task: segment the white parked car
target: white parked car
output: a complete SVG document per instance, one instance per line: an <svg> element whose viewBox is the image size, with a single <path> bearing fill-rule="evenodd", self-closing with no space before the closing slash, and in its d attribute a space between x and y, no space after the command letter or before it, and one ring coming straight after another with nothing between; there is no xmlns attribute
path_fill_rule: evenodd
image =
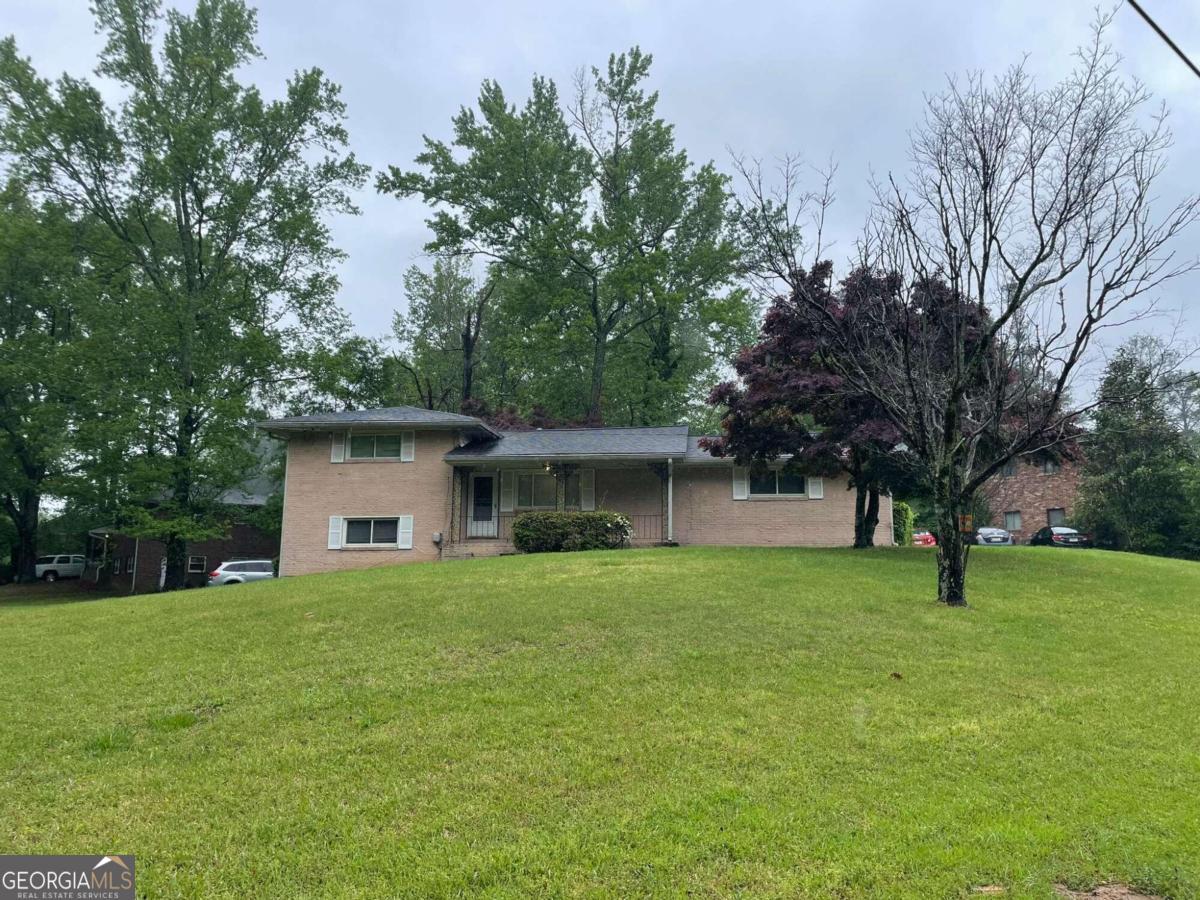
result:
<svg viewBox="0 0 1200 900"><path fill-rule="evenodd" d="M237 584L246 582L270 579L274 577L274 565L270 559L261 560L234 560L222 563L215 569L209 573L207 584L211 586Z"/></svg>
<svg viewBox="0 0 1200 900"><path fill-rule="evenodd" d="M85 557L81 555L51 555L38 558L35 564L36 577L47 582L52 582L62 578L81 578L85 567Z"/></svg>

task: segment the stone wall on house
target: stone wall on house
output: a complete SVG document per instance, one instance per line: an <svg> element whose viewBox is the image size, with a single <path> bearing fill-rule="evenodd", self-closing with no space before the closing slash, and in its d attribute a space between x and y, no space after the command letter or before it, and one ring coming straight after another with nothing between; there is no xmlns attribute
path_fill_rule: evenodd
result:
<svg viewBox="0 0 1200 900"><path fill-rule="evenodd" d="M992 524L1010 530L1018 542L1026 542L1034 532L1051 523L1052 510L1061 510L1066 524L1072 524L1080 478L1079 466L1066 461L1057 466L1018 458L1006 471L991 479L984 487L983 494L992 512ZM1010 527L1016 524L1019 516L1019 527Z"/></svg>
<svg viewBox="0 0 1200 900"><path fill-rule="evenodd" d="M199 587L207 584L208 573L222 562L237 559L275 559L279 553L279 539L252 525L236 522L225 537L188 543L189 569L186 575L186 584L190 587ZM109 565L119 565L119 574L113 574L111 581L112 587L116 592L145 593L158 591L162 564L165 559L165 543L150 539L136 539L127 535L118 534L111 538L109 544ZM84 577L90 580L95 578L95 568L89 568Z"/></svg>
<svg viewBox="0 0 1200 900"><path fill-rule="evenodd" d="M415 431L413 460L382 459L331 461L331 432L296 433L288 442L283 511L283 533L280 575L293 575L390 565L403 562L437 560L440 548L432 541L435 532L449 538L452 468L442 457L457 444L457 431ZM373 548L328 549L329 517L392 517L413 515L413 545L411 549Z"/></svg>
<svg viewBox="0 0 1200 900"><path fill-rule="evenodd" d="M752 497L746 500L733 500L731 465L676 466L674 486L674 537L679 544L711 544L757 546L852 546L854 537L854 515L855 493L844 478L824 478L823 499L783 497ZM876 546L890 546L893 542L891 497L883 496L880 503L880 518L875 535Z"/></svg>

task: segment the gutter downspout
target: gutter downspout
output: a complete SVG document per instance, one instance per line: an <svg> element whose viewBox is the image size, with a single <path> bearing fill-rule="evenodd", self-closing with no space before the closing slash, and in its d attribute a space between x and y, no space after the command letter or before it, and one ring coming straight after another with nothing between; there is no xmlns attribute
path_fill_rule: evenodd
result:
<svg viewBox="0 0 1200 900"><path fill-rule="evenodd" d="M133 569L131 579L130 594L135 593L140 541L140 537L135 538L135 545L133 559Z"/></svg>
<svg viewBox="0 0 1200 900"><path fill-rule="evenodd" d="M668 458L667 463L667 539L668 543L674 543L673 522L673 459Z"/></svg>

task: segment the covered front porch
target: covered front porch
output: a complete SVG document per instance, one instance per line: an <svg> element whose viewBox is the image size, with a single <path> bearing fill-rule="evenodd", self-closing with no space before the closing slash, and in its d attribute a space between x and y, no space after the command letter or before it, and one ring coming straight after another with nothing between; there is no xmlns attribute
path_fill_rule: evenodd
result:
<svg viewBox="0 0 1200 900"><path fill-rule="evenodd" d="M578 462L565 462L452 465L452 492L449 555L474 555L512 552L512 523L522 512L550 510L602 510L620 513L630 518L634 544L644 546L668 543L673 541L672 498L673 463L669 460L616 462L583 460Z"/></svg>

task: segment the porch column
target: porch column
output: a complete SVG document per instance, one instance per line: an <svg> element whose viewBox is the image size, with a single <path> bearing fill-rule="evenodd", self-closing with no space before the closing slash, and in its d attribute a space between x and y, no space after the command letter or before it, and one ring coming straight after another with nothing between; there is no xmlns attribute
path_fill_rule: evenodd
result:
<svg viewBox="0 0 1200 900"><path fill-rule="evenodd" d="M459 532L461 528L463 488L463 468L458 466L453 466L451 476L450 509L449 533L443 537L443 547L448 543L458 542L460 538Z"/></svg>
<svg viewBox="0 0 1200 900"><path fill-rule="evenodd" d="M556 511L565 511L566 507L566 482L569 476L579 468L576 464L558 464L553 467L556 486Z"/></svg>
<svg viewBox="0 0 1200 900"><path fill-rule="evenodd" d="M666 540L668 544L674 543L673 522L673 460L668 457L667 464L666 499Z"/></svg>

